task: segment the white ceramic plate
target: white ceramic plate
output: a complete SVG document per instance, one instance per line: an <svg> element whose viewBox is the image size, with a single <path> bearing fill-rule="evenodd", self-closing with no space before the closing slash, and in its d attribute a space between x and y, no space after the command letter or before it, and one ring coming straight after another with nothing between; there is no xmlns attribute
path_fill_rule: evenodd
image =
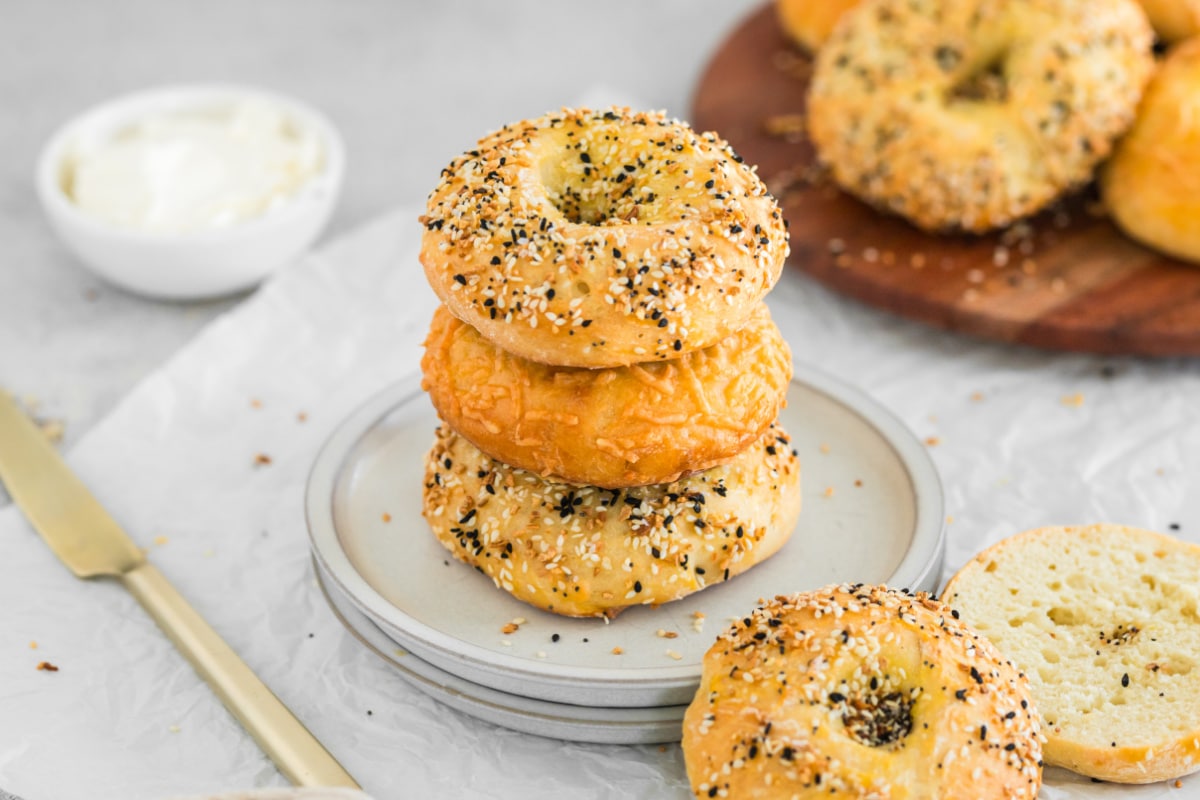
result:
<svg viewBox="0 0 1200 800"><path fill-rule="evenodd" d="M943 498L937 474L924 448L895 417L862 393L799 364L781 420L800 455L804 505L796 532L776 556L733 580L664 606L631 608L612 621L565 618L529 607L496 588L490 579L454 559L432 535L420 513L424 458L437 424L436 412L415 383L395 386L369 401L342 424L318 456L308 482L306 503L312 550L341 592L397 643L439 668L477 684L532 698L595 707L642 707L687 704L698 684L701 658L719 632L766 598L840 582L886 583L899 587L935 590L944 547ZM503 634L502 628L515 617L527 620L515 633Z"/></svg>
<svg viewBox="0 0 1200 800"><path fill-rule="evenodd" d="M354 606L318 563L315 568L322 591L335 616L362 643L398 670L402 678L418 689L455 709L489 722L526 733L565 740L609 744L647 744L679 741L686 705L643 708L596 708L553 703L500 692L464 680L439 669L404 651Z"/></svg>

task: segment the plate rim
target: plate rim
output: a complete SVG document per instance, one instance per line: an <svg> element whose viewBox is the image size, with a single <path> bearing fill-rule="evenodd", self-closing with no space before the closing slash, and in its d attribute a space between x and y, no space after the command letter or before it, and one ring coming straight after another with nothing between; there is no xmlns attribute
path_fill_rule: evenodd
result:
<svg viewBox="0 0 1200 800"><path fill-rule="evenodd" d="M412 374L388 386L362 403L336 426L315 457L305 487L305 519L312 553L341 588L374 623L382 621L419 643L417 650L434 652L474 671L500 672L509 677L564 687L585 685L591 688L606 685L631 690L672 689L697 683L701 664L694 663L648 668L583 667L543 661L531 666L527 659L496 652L429 627L386 599L360 574L340 543L332 503L336 486L349 457L365 435L394 410L422 396L418 378ZM944 492L939 474L927 450L899 417L864 391L815 367L795 361L792 381L829 398L868 425L893 452L905 471L914 507L913 534L907 550L885 583L890 586L916 589L925 585L936 591L945 552ZM409 649L410 643L398 640L398 644Z"/></svg>
<svg viewBox="0 0 1200 800"><path fill-rule="evenodd" d="M529 734L591 743L626 743L632 733L671 730L672 736L638 739L636 743L646 744L678 741L686 705L617 707L579 706L509 693L474 682L445 670L409 652L400 659L382 650L361 628L360 624L396 645L402 647L360 609L354 598L344 592L313 554L312 559L313 574L322 597L335 619L361 645L400 673L402 680L435 700L472 717ZM555 733L534 731L527 726L509 724L506 720L514 718L555 727ZM587 712L599 712L605 715L634 717L630 719L579 719ZM349 618L335 594L363 618L357 622ZM572 731L576 734L603 731L605 736L564 735L563 731ZM420 664L420 669L413 669L412 664Z"/></svg>

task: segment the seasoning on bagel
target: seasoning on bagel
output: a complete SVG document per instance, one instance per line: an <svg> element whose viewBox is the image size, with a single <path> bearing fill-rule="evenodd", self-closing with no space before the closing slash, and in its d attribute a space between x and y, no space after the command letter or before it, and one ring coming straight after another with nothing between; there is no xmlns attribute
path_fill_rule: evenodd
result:
<svg viewBox="0 0 1200 800"><path fill-rule="evenodd" d="M614 108L606 110L568 109L504 127L480 140L478 146L451 162L428 199L420 258L431 286L450 310L501 349L531 360L562 366L606 367L669 359L712 345L739 329L777 280L788 251L785 223L775 202L753 170L713 133L700 133L664 115Z"/></svg>
<svg viewBox="0 0 1200 800"><path fill-rule="evenodd" d="M489 458L446 426L442 426L426 459L423 513L438 540L458 558L489 576L497 586L530 605L567 616L614 617L625 607L672 601L734 577L774 554L789 539L801 511L800 464L786 433L775 425L729 463L665 484L624 489L609 489L556 482Z"/></svg>
<svg viewBox="0 0 1200 800"><path fill-rule="evenodd" d="M1144 85L1154 71L1153 32L1136 0L866 0L845 13L817 55L808 104L809 133L819 156L841 188L880 208L903 216L921 229L981 232L1005 226L1042 209L1068 191L1092 180L1095 169L1133 121Z"/></svg>
<svg viewBox="0 0 1200 800"><path fill-rule="evenodd" d="M940 800L1033 800L1041 784L1041 733L1027 678L947 606L922 593L914 595L880 586L840 585L773 599L732 625L705 655L700 687L685 715L682 745L689 779L696 797L815 798L835 797Z"/></svg>

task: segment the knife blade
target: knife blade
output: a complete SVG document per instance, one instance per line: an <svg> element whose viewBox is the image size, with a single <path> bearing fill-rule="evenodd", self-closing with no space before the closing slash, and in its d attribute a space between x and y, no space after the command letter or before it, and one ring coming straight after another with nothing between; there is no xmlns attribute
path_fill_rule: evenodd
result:
<svg viewBox="0 0 1200 800"><path fill-rule="evenodd" d="M286 777L297 786L330 786L360 788L350 775L154 567L136 545L67 466L44 435L21 410L10 394L0 389L0 478L13 500L58 558L79 578L109 577L118 579L131 592Z"/></svg>

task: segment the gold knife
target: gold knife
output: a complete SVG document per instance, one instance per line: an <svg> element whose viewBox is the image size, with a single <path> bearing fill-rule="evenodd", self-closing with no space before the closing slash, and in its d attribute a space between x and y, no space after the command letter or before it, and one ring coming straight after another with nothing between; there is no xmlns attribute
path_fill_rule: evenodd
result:
<svg viewBox="0 0 1200 800"><path fill-rule="evenodd" d="M65 464L44 435L18 407L12 396L0 389L0 477L15 502L61 561L79 578L116 577L130 591L293 785L360 788L350 775L154 567Z"/></svg>

